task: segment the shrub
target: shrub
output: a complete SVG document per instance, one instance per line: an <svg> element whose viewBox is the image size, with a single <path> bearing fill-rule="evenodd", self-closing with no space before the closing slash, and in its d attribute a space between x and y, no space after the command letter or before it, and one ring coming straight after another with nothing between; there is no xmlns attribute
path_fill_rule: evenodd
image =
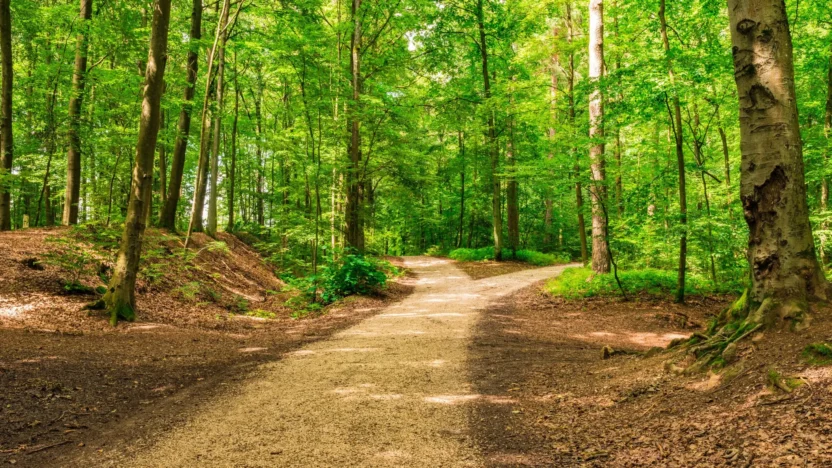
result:
<svg viewBox="0 0 832 468"><path fill-rule="evenodd" d="M568 263L570 259L569 255L561 253L555 254L547 254L530 250L517 250L512 256L512 252L508 250L503 250L505 260L515 260L538 266L546 266L558 264ZM490 260L494 259L494 247L483 247L485 248L473 249L462 248L451 251L449 255L451 259L463 262Z"/></svg>
<svg viewBox="0 0 832 468"><path fill-rule="evenodd" d="M611 296L620 295L620 290L613 274L593 275L590 268L568 268L547 284L546 288L551 294L571 299L601 296ZM673 271L653 269L642 269L640 270L619 271L618 275L622 285L627 294L645 293L654 296L665 296L674 294L677 286L677 273ZM687 294L710 294L733 293L737 292L731 284L723 285L717 285L696 275L688 274L685 288Z"/></svg>
<svg viewBox="0 0 832 468"><path fill-rule="evenodd" d="M77 246L73 239L65 237L50 237L46 240L54 246L45 256L44 263L58 267L68 276L63 279L63 289L68 294L89 294L94 292L94 289L81 283L85 277L94 275L95 269L96 256L88 249L83 246Z"/></svg>
<svg viewBox="0 0 832 468"><path fill-rule="evenodd" d="M322 298L324 302L329 303L341 298L355 294L364 295L376 292L386 284L387 276L382 269L389 266L389 262L384 265L380 261L371 259L362 255L349 254L343 257L339 263L332 263L324 269L322 285Z"/></svg>
<svg viewBox="0 0 832 468"><path fill-rule="evenodd" d="M519 250L514 253L513 259L523 262L538 266L545 266L569 263L570 259L569 254L547 254L535 251L527 250Z"/></svg>
<svg viewBox="0 0 832 468"><path fill-rule="evenodd" d="M489 260L494 260L494 247L483 247L485 248L474 249L462 248L454 250L449 253L449 257L454 260L465 262Z"/></svg>

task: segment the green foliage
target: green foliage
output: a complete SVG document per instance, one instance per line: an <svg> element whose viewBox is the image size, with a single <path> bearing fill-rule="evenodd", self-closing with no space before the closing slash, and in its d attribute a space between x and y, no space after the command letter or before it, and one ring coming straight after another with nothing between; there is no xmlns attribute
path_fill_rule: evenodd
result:
<svg viewBox="0 0 832 468"><path fill-rule="evenodd" d="M44 263L58 267L66 276L63 282L63 289L68 294L89 294L95 292L95 289L83 284L84 278L95 275L97 256L89 249L82 245L78 245L74 239L67 237L50 237L46 240L52 246L45 256Z"/></svg>
<svg viewBox="0 0 832 468"><path fill-rule="evenodd" d="M245 313L246 316L264 319L275 319L276 315L275 313L260 309L256 309Z"/></svg>
<svg viewBox="0 0 832 468"><path fill-rule="evenodd" d="M184 300L191 301L195 300L201 289L201 284L197 281L191 281L173 290L180 295Z"/></svg>
<svg viewBox="0 0 832 468"><path fill-rule="evenodd" d="M284 291L298 293L287 301L286 305L298 311L320 310L320 304L329 304L343 298L354 295L370 295L376 293L385 286L388 278L399 274L398 269L388 262L380 259L349 253L334 259L330 259L318 275L296 277L284 274L282 278L287 285Z"/></svg>
<svg viewBox="0 0 832 468"><path fill-rule="evenodd" d="M828 365L832 364L832 346L827 343L819 342L821 343L812 343L806 346L802 354L803 358L810 364L815 365Z"/></svg>
<svg viewBox="0 0 832 468"><path fill-rule="evenodd" d="M516 260L538 266L546 266L567 263L570 261L569 254L548 254L530 250L517 250L516 252L504 251L504 260ZM492 260L494 259L494 247L483 247L485 248L473 249L462 248L451 251L448 256L454 260L465 262Z"/></svg>
<svg viewBox="0 0 832 468"><path fill-rule="evenodd" d="M386 284L387 276L383 270L390 269L389 263L385 264L379 260L355 254L347 254L338 261L327 265L322 276L322 291L321 298L326 303L330 303L341 298L353 295L366 295L375 293Z"/></svg>
<svg viewBox="0 0 832 468"><path fill-rule="evenodd" d="M466 262L489 260L494 260L494 247L487 247L476 249L462 248L454 250L449 253L449 258L459 261Z"/></svg>
<svg viewBox="0 0 832 468"><path fill-rule="evenodd" d="M567 268L557 277L548 282L546 289L553 295L569 299L620 295L620 290L613 274L594 275L590 268ZM659 297L666 297L675 294L677 277L675 272L655 269L645 269L641 270L619 271L619 278L625 291L629 294L646 294ZM689 275L686 284L686 294L718 294L739 292L735 289L719 287L695 275Z"/></svg>
<svg viewBox="0 0 832 468"><path fill-rule="evenodd" d="M551 265L564 264L570 261L568 254L549 254L528 250L517 250L512 257L511 255L509 258L534 265L539 266L547 266Z"/></svg>

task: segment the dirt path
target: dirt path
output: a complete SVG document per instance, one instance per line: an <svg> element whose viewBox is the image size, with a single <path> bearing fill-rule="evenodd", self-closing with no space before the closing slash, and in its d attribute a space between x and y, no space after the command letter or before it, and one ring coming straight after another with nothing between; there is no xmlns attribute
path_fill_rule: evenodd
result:
<svg viewBox="0 0 832 468"><path fill-rule="evenodd" d="M448 260L420 257L405 260L418 276L417 290L404 301L326 341L309 345L276 363L264 365L260 377L243 386L234 397L221 399L145 451L101 463L120 466L160 467L205 465L210 466L481 466L469 429L464 403L474 401L500 403L503 396L474 394L465 369L469 346L480 311L492 301L532 283L558 274L564 267L533 269L473 282Z"/></svg>

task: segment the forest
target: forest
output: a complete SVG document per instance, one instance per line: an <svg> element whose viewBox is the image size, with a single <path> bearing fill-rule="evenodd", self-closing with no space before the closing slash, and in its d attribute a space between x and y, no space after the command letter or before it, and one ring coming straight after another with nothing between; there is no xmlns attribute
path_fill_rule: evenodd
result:
<svg viewBox="0 0 832 468"><path fill-rule="evenodd" d="M267 349L297 379L306 372L290 348L316 354L327 340L344 339L340 350L396 349L418 362L468 362L467 374L443 390L425 382L413 384L428 403L474 385L472 403L451 398L447 415L428 417L406 404L424 434L442 434L437 421L537 418L515 423L534 450L492 428L472 429L470 446L440 440L434 453L412 444L408 427L392 426L387 443L365 434L367 452L338 448L343 439L319 433L331 452L312 459L293 438L278 452L245 451L252 464L283 453L285 466L446 466L484 457L483 466L637 466L714 466L746 466L832 462L832 453L816 444L829 420L817 415L785 426L802 427L798 459L763 446L722 440L748 417L773 440L798 429L774 428L786 415L753 411L719 422L689 419L714 401L689 395L695 386L722 391L721 405L755 385L771 394L749 406L785 412L794 405L831 406L824 366L832 362L829 315L832 214L828 203L832 142L832 9L826 0L203 0L0 0L0 258L0 328L74 330L96 340L159 323L181 328L170 349L220 329L216 349L184 344L185 356L236 347L233 334L250 333L248 364L272 362L256 353ZM718 450L674 449L671 437L644 442L650 454L559 439L546 431L567 426L542 403L535 409L495 410L503 388L559 387L562 376L534 377L544 361L576 363L589 357L562 358L584 347L621 367L593 367L592 375L618 372L612 407L633 399L642 414L680 411L674 401L690 402L690 410L671 416L694 425L668 427L674 438L707 431ZM223 466L229 453L216 452L201 442L183 451L190 430L221 441L265 396L252 390L228 416L192 409L199 416L154 450L129 452L130 466L190 465L201 457ZM0 456L42 455L57 446L29 434L25 444L0 431ZM538 350L538 357L516 369L477 348L490 345L519 362L511 329ZM355 378L340 355L331 362L309 356L308 388L320 388L327 365ZM322 399L309 401L321 419L327 414L353 429L357 422ZM200 376L241 360L181 363ZM338 337L350 330L384 338L385 345ZM468 348L450 347L449 324L458 324ZM585 442L605 435L589 418L580 429ZM411 328L386 327L383 317L415 317ZM409 341L416 328L433 337L423 349ZM365 398L398 400L407 391L391 389ZM600 377L582 377L586 389L609 388ZM155 376L145 389L184 386ZM551 398L586 402L574 388ZM24 384L5 370L0 354L0 382ZM36 411L10 398L11 415ZM318 340L290 337L297 323ZM344 391L360 399L368 390L356 382ZM635 413L630 407L609 418L624 422ZM96 430L108 431L112 422L96 419ZM308 398L298 384L285 394ZM325 423L303 420L317 431Z"/></svg>

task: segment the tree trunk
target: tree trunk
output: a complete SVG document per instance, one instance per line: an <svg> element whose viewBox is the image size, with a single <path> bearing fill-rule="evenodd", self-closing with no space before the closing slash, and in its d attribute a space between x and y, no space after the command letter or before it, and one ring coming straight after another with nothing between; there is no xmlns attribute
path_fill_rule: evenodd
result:
<svg viewBox="0 0 832 468"><path fill-rule="evenodd" d="M553 160L555 155L556 145L555 139L556 133L555 125L557 121L557 99L558 75L560 66L559 59L559 55L556 50L552 56L551 75L551 82L550 95L552 100L551 105L551 114L550 127L548 132L548 136L550 140L551 149L548 155L549 161ZM551 187L547 187L544 202L544 236L543 241L544 251L550 251L552 247L552 242L553 202L552 198L553 190ZM556 27L553 31L553 39L557 40L559 36L559 32Z"/></svg>
<svg viewBox="0 0 832 468"><path fill-rule="evenodd" d="M829 194L829 184L826 172L829 163L830 151L832 151L832 51L830 51L830 56L828 64L827 91L827 98L825 111L824 130L824 134L826 141L826 145L823 152L823 169L821 183L821 211L823 212L824 220L821 227L822 231L827 231L829 226L826 220L828 208ZM820 238L820 247L819 249L821 266L825 272L826 269L826 234L824 233Z"/></svg>
<svg viewBox="0 0 832 468"><path fill-rule="evenodd" d="M590 192L592 204L592 268L595 273L608 273L610 269L610 254L607 247L607 220L605 204L606 200L606 181L604 155L604 114L603 99L600 81L604 73L603 36L603 0L590 0L589 15L589 78L593 85L593 89L590 95L589 106L589 113L590 125L589 134L591 145L589 153L592 183Z"/></svg>
<svg viewBox="0 0 832 468"><path fill-rule="evenodd" d="M11 25L10 0L0 0L0 64L2 80L2 89L0 89L0 177L12 172L13 156L12 107L13 75ZM11 229L11 187L0 181L0 231L6 231Z"/></svg>
<svg viewBox="0 0 832 468"><path fill-rule="evenodd" d="M187 57L187 83L184 93L184 101L180 113L177 126L177 132L172 159L169 186L159 222L160 226L172 230L176 229L176 217L179 200L181 196L181 188L191 123L192 102L195 92L195 87L198 71L198 42L201 38L202 6L202 0L193 0L190 31L189 51Z"/></svg>
<svg viewBox="0 0 832 468"><path fill-rule="evenodd" d="M681 108L678 93L674 89L673 102L673 113L671 117L671 124L675 139L675 146L679 176L680 221L682 228L680 239L680 243L676 298L676 302L683 303L685 298L686 261L687 255L687 212L685 167L683 145L683 132L681 116ZM672 86L675 85L675 77L670 56L670 50L665 12L665 0L660 0L659 15L663 45L667 58L668 75Z"/></svg>
<svg viewBox="0 0 832 468"><path fill-rule="evenodd" d="M509 123L509 137L508 146L506 154L506 160L508 167L509 175L507 183L506 194L508 238L508 247L511 251L512 257L514 257L519 247L520 238L519 233L519 216L518 193L518 184L516 180L515 169L514 125L512 119Z"/></svg>
<svg viewBox="0 0 832 468"><path fill-rule="evenodd" d="M747 257L752 270L752 287L749 294L749 322L770 326L785 318L794 325L805 324L808 311L807 300L827 300L829 286L817 261L808 213L802 149L795 90L791 40L784 0L728 0L736 84L739 98L742 160L741 181L741 199L750 233Z"/></svg>
<svg viewBox="0 0 832 468"><path fill-rule="evenodd" d="M227 29L228 24L229 6L225 5L218 25L222 28L217 57L217 72L216 99L217 103L214 126L213 147L210 162L210 193L208 203L207 233L214 238L217 231L218 201L219 154L221 149L222 129L222 121L224 98L225 49L228 36Z"/></svg>
<svg viewBox="0 0 832 468"><path fill-rule="evenodd" d="M484 21L483 0L478 0L476 8L479 36L479 42L485 99L488 107L487 130L487 143L491 166L492 194L492 216L494 251L494 258L498 261L502 260L502 246L503 242L502 223L501 182L498 174L499 166L499 148L496 133L495 112L490 101L491 97L491 88L489 66L489 59Z"/></svg>
<svg viewBox="0 0 832 468"><path fill-rule="evenodd" d="M209 168L211 125L211 121L209 105L211 98L211 86L213 79L213 67L221 35L224 31L223 25L219 21L218 23L214 40L208 59L206 74L206 86L202 109L201 119L200 148L192 211L185 243L186 249L189 243L192 232L201 232L203 228L203 213L206 193ZM221 17L226 17L230 4L230 0L224 0Z"/></svg>
<svg viewBox="0 0 832 468"><path fill-rule="evenodd" d="M167 146L165 141L161 139L158 144L159 162L158 160L159 170L159 192L160 206L164 208L165 201L167 197ZM166 132L165 123L166 125L166 118L165 111L162 111L160 122L160 131L167 133ZM161 208L160 210L160 217L161 215Z"/></svg>
<svg viewBox="0 0 832 468"><path fill-rule="evenodd" d="M256 215L257 223L261 226L265 226L265 205L264 201L265 193L265 162L263 158L262 143L263 136L262 115L262 95L263 93L262 86L258 86L257 94L254 97L256 124L257 141L256 144L257 169L256 196Z"/></svg>
<svg viewBox="0 0 832 468"><path fill-rule="evenodd" d="M168 29L170 17L170 0L155 0L153 7L153 18L143 97L137 149L127 214L124 230L113 276L103 300L113 326L120 318L132 321L135 317L135 286L142 247L142 240L145 229L146 210L152 196L153 164L161 115L161 98L164 86L164 75L166 66Z"/></svg>
<svg viewBox="0 0 832 468"><path fill-rule="evenodd" d="M455 246L459 249L462 245L464 227L465 205L465 150L464 133L460 130L458 134L461 163L460 180L460 209L457 240Z"/></svg>
<svg viewBox="0 0 832 468"><path fill-rule="evenodd" d="M350 59L352 98L348 117L350 136L348 149L349 167L346 173L346 205L345 209L346 239L347 244L359 252L364 252L363 217L363 209L361 201L361 180L360 173L362 156L359 111L362 84L361 71L361 53L362 31L360 17L361 0L352 0L351 13L353 24Z"/></svg>
<svg viewBox="0 0 832 468"><path fill-rule="evenodd" d="M583 198L580 167L579 160L579 154L572 145L571 150L574 154L575 158L574 172L575 178L576 208L578 220L578 229L581 253L581 261L585 266L588 262L588 249L583 204L584 206ZM570 51L570 71L568 79L568 99L570 128L575 128L575 120L576 116L574 87L575 83L575 56L574 51ZM567 22L569 29L569 41L571 45L574 38L574 27L572 23L571 8L570 3L567 3Z"/></svg>
<svg viewBox="0 0 832 468"><path fill-rule="evenodd" d="M81 21L80 30L76 40L75 66L73 76L73 91L70 100L68 118L69 122L68 135L67 176L63 217L63 224L68 225L78 224L78 214L81 183L81 145L79 132L81 107L83 99L87 66L88 39L86 36L88 25L92 15L92 0L80 0L80 17Z"/></svg>
<svg viewBox="0 0 832 468"><path fill-rule="evenodd" d="M235 66L234 71L235 96L234 115L232 124L231 147L231 157L229 177L228 204L228 224L226 230L230 233L234 231L235 223L235 199L236 179L237 147L238 118L239 114L239 98L240 94L238 86L236 65L237 59L235 50L234 55L234 62Z"/></svg>

